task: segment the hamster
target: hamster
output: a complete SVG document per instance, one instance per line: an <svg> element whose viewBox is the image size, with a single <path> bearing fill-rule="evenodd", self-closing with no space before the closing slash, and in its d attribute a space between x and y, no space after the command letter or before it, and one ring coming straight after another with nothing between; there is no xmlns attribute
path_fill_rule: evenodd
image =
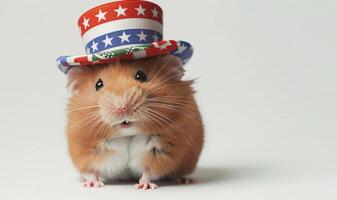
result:
<svg viewBox="0 0 337 200"><path fill-rule="evenodd" d="M138 189L155 189L159 187L153 182L163 178L172 178L178 181L190 181L183 176L190 174L195 168L204 144L204 130L200 113L194 98L194 92L191 86L194 82L182 80L184 73L180 60L171 55L162 56L132 61L121 61L113 64L73 67L68 73L68 87L72 94L69 98L67 114L68 118L67 125L67 138L70 156L75 166L81 174L81 178L84 187L102 187L104 183L116 180L140 179L134 187Z"/></svg>

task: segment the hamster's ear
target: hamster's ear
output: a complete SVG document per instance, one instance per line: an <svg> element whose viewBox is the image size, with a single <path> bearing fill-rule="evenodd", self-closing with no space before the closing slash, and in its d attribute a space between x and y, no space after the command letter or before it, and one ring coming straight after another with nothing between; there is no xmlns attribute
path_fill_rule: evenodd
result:
<svg viewBox="0 0 337 200"><path fill-rule="evenodd" d="M68 80L67 86L68 90L69 91L71 95L76 95L78 93L79 85L80 78L84 71L81 67L72 67L68 72L67 74Z"/></svg>
<svg viewBox="0 0 337 200"><path fill-rule="evenodd" d="M185 71L183 67L183 65L180 59L173 55L169 54L168 55L162 56L161 59L161 64L166 66L166 68L170 70L172 73L176 74L179 79L181 79L183 76Z"/></svg>

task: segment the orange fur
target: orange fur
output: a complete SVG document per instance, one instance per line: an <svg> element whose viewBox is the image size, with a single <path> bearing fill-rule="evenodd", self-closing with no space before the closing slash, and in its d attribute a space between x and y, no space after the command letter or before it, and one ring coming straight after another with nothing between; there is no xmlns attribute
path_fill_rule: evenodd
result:
<svg viewBox="0 0 337 200"><path fill-rule="evenodd" d="M99 148L100 144L106 140L116 138L119 129L118 125L108 124L110 119L102 120L102 113L110 113L108 105L111 91L116 96L125 95L125 91L132 91L128 94L131 104L136 108L135 115L135 126L143 133L157 137L163 152L162 154L150 151L143 155L143 165L161 177L168 176L181 177L192 172L197 164L203 145L203 126L197 105L194 98L194 92L191 86L193 81L182 81L183 71L180 62L171 55L142 60L123 62L103 66L79 67L70 71L69 76L69 85L73 84L77 94L69 98L67 134L70 155L74 164L81 173L87 173L94 172L93 164L101 162L105 156L114 156L114 151ZM134 74L139 68L147 74L150 81L143 83L134 80ZM104 79L104 88L96 93L95 89L95 83L100 78Z"/></svg>

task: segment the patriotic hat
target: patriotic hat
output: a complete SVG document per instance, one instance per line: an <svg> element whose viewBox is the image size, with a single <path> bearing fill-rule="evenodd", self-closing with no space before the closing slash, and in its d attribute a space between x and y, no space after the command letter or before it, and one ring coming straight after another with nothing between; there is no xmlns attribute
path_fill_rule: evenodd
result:
<svg viewBox="0 0 337 200"><path fill-rule="evenodd" d="M86 55L72 56L62 56L57 59L59 69L66 74L72 66L88 66L98 64L103 64L115 62L121 60L131 60L156 56L166 54L171 54L180 59L183 64L187 63L193 53L193 49L189 42L173 40L163 40L163 12L160 6L152 2L140 0L125 0L121 1L116 1L98 6L87 11L78 19L78 24L81 35L85 45Z"/></svg>

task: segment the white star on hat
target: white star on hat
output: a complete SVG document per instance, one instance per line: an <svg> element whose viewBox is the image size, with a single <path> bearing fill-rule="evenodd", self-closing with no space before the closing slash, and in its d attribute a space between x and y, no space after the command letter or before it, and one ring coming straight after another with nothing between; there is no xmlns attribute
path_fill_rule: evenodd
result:
<svg viewBox="0 0 337 200"><path fill-rule="evenodd" d="M148 9L142 8L141 4L138 8L135 8L135 11L136 9L138 13L137 14L138 16L141 15L145 16L145 11Z"/></svg>
<svg viewBox="0 0 337 200"><path fill-rule="evenodd" d="M151 10L153 14L153 17L158 18L158 15L159 11L155 8Z"/></svg>
<svg viewBox="0 0 337 200"><path fill-rule="evenodd" d="M92 44L91 47L93 51L94 52L98 50L97 46L98 44L99 43L95 43L94 39Z"/></svg>
<svg viewBox="0 0 337 200"><path fill-rule="evenodd" d="M136 35L139 37L139 42L143 41L147 41L146 40L147 35L143 33L145 32L141 31L141 33Z"/></svg>
<svg viewBox="0 0 337 200"><path fill-rule="evenodd" d="M121 14L122 15L126 16L125 11L128 9L126 8L122 8L121 4L120 6L119 4L119 8L114 10L116 13L117 11L117 16L118 18Z"/></svg>
<svg viewBox="0 0 337 200"><path fill-rule="evenodd" d="M100 8L98 15L97 13L97 15L94 15L98 18L98 22L100 22L102 20L106 20L105 14L106 16L107 12L102 12Z"/></svg>
<svg viewBox="0 0 337 200"><path fill-rule="evenodd" d="M126 42L130 42L129 39L129 38L131 35L132 34L127 35L124 30L123 33L121 36L117 36L121 39L121 44L126 41Z"/></svg>
<svg viewBox="0 0 337 200"><path fill-rule="evenodd" d="M152 37L153 37L153 38L156 43L159 39L159 37L156 32Z"/></svg>
<svg viewBox="0 0 337 200"><path fill-rule="evenodd" d="M84 16L82 24L86 30L87 27L90 27L89 22L90 18L86 19Z"/></svg>
<svg viewBox="0 0 337 200"><path fill-rule="evenodd" d="M103 40L103 41L105 45L106 48L109 44L110 45L112 46L111 40L112 42L113 37L109 38L107 34L105 40Z"/></svg>
<svg viewBox="0 0 337 200"><path fill-rule="evenodd" d="M177 51L176 50L176 54L182 54L187 48L187 46L184 46L184 44L180 45L179 46L179 47Z"/></svg>

